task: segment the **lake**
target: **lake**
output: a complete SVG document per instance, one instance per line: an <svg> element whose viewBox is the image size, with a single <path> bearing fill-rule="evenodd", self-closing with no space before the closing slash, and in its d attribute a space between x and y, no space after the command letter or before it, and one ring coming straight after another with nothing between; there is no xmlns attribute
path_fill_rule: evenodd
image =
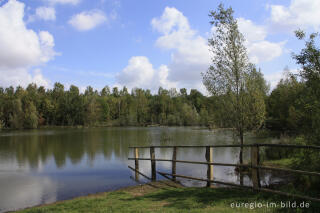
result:
<svg viewBox="0 0 320 213"><path fill-rule="evenodd" d="M0 131L0 212L28 207L89 194L117 189L123 187L138 184L132 178L135 174L128 168L128 164L134 167L134 161L130 161L127 157L133 157L133 151L127 147L132 146L169 145L213 145L234 144L234 139L232 131L211 131L198 127L114 127L110 128L65 128L13 131ZM214 148L213 153L213 162L237 163L239 148ZM206 178L206 165L178 164L177 163L177 174ZM180 148L177 153L177 159L186 160L205 161L205 148ZM232 167L224 167L214 166L214 179L230 182L239 183L239 178ZM257 137L249 133L245 138L246 143L269 143L278 140L268 137ZM172 159L172 149L155 149L156 158L163 158ZM140 161L140 171L150 177L150 161ZM171 172L171 162L157 162L157 169L166 172ZM267 184L278 179L269 173L261 174L262 184ZM190 186L203 186L206 184L193 181L181 180L183 184ZM149 149L139 149L140 157L150 157ZM244 159L249 159L249 150L245 149ZM250 185L250 178L245 176L244 182ZM141 176L141 182L147 182ZM162 179L161 175L156 178Z"/></svg>

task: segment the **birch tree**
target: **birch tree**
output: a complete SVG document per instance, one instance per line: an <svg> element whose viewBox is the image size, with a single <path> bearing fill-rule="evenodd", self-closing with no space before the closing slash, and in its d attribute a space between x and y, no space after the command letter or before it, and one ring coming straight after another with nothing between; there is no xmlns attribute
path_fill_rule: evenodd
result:
<svg viewBox="0 0 320 213"><path fill-rule="evenodd" d="M265 82L261 73L257 71L254 65L249 62L246 48L244 45L245 39L238 28L237 21L233 16L234 11L231 8L225 9L221 3L216 11L211 11L209 15L212 19L210 22L213 26L213 34L209 41L209 46L212 53L212 63L207 72L203 74L203 82L207 90L214 96L222 96L223 105L229 106L225 108L228 114L228 118L233 128L237 131L241 146L239 157L240 164L244 163L242 158L244 139L244 132L248 130L260 127L264 121L265 113L264 94L259 83Z"/></svg>

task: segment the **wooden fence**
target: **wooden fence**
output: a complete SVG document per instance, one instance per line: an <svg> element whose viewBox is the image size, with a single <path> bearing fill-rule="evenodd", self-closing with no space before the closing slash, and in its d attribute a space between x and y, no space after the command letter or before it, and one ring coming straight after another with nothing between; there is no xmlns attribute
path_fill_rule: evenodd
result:
<svg viewBox="0 0 320 213"><path fill-rule="evenodd" d="M138 180L140 175L152 181L156 181L156 172L164 177L174 181L178 178L182 178L201 181L205 181L207 186L210 187L212 183L251 189L258 191L268 192L307 200L320 202L319 198L310 197L273 190L267 188L261 187L260 181L259 170L269 170L285 172L308 175L312 175L320 177L320 172L312 172L308 171L279 168L264 166L260 165L260 147L269 147L290 148L320 150L320 146L287 145L277 144L248 144L242 146L242 147L251 149L251 164L242 164L220 163L213 162L213 148L219 148L236 147L240 148L241 145L219 145L197 146L144 146L128 147L134 150L134 158L128 158L128 160L135 160L135 168L127 166L134 171L136 180ZM251 173L252 186L250 186L214 180L213 175L213 166L229 166L241 168L251 168ZM198 164L207 165L207 179L176 174L176 163ZM206 162L196 161L177 160L177 151L182 148L206 148L205 156ZM155 155L155 148L172 148L173 150L172 159L158 159ZM171 173L160 172L156 170L156 162L159 161L172 162L172 169ZM151 161L151 177L149 177L139 171L139 160ZM150 158L139 158L139 149L150 149Z"/></svg>

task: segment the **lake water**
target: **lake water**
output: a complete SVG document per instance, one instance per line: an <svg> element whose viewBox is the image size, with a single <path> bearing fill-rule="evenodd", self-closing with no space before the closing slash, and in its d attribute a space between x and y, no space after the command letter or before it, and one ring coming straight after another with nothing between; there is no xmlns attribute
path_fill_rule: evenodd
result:
<svg viewBox="0 0 320 213"><path fill-rule="evenodd" d="M120 127L118 128L48 129L0 132L0 212L28 207L45 203L50 203L92 193L106 191L137 184L132 178L135 174L128 168L128 164L134 167L134 161L130 161L127 157L133 157L133 151L127 147L132 146L169 145L199 145L234 144L234 138L231 131L212 131L195 127ZM237 163L239 148L214 148L213 157L214 162L231 163ZM180 148L177 153L177 160L184 160L205 161L205 148ZM194 165L177 163L177 174L206 178L206 165ZM230 182L239 183L239 178L232 167L224 167L214 166L214 179ZM155 149L156 158L163 158L172 159L172 149ZM272 138L259 138L248 134L245 139L246 143L274 142ZM171 172L171 162L157 162L157 171ZM150 177L150 161L140 161L140 171ZM262 184L267 184L277 179L271 173L262 174ZM202 186L206 184L193 181L181 180L184 185ZM149 158L150 154L149 149L139 149L139 156ZM249 159L249 150L245 149L244 159ZM250 177L245 177L244 182L250 185ZM147 182L141 176L140 181ZM161 175L156 178L162 179Z"/></svg>

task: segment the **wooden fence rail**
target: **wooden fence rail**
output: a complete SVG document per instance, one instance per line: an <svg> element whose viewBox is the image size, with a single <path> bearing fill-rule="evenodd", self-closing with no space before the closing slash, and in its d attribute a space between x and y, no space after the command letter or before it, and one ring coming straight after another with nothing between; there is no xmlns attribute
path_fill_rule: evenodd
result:
<svg viewBox="0 0 320 213"><path fill-rule="evenodd" d="M127 166L135 172L135 177L137 181L139 178L139 174L148 179L152 181L156 181L156 173L157 173L176 182L176 177L184 178L201 181L205 181L207 186L210 187L212 183L214 183L245 188L250 188L258 191L271 192L276 194L290 196L303 199L320 202L320 198L314 198L305 196L297 195L270 189L262 188L260 182L259 170L270 170L287 172L308 175L320 176L320 172L315 172L282 168L269 167L265 166L261 166L259 161L260 157L259 148L262 147L297 148L311 149L320 150L320 146L307 146L293 145L271 144L248 144L241 147L246 147L251 149L251 164L241 164L221 163L213 162L213 148L240 147L242 145L219 145L197 146L151 146L129 147L134 149L134 158L128 158L128 160L135 160L135 168ZM251 174L252 186L246 186L242 184L237 184L214 180L213 175L213 166L231 166L241 168L251 168ZM207 179L193 177L181 175L176 174L176 163L180 163L197 164L207 165ZM177 160L177 154L178 148L205 148L205 156L206 162L199 161L195 161ZM172 148L173 150L172 159L157 159L155 155L155 148ZM156 171L156 162L159 161L172 162L172 174ZM151 162L151 178L143 174L139 170L139 160L146 160ZM150 158L139 158L139 148L150 148ZM172 178L167 177L171 176Z"/></svg>
<svg viewBox="0 0 320 213"><path fill-rule="evenodd" d="M263 166L256 166L249 164L240 164L222 163L216 163L212 162L212 163L196 161L189 161L179 160L161 159L154 159L154 161L165 161L174 163L173 165L176 163L180 163L199 164L217 166L230 166L239 167L250 168L259 169L270 170L288 172L300 174L311 175L320 176L320 173L316 172L312 172L300 170L287 169L283 168L279 168ZM137 160L151 160L151 158L137 158ZM128 158L128 160L136 160L136 158ZM174 172L171 174L175 174Z"/></svg>

